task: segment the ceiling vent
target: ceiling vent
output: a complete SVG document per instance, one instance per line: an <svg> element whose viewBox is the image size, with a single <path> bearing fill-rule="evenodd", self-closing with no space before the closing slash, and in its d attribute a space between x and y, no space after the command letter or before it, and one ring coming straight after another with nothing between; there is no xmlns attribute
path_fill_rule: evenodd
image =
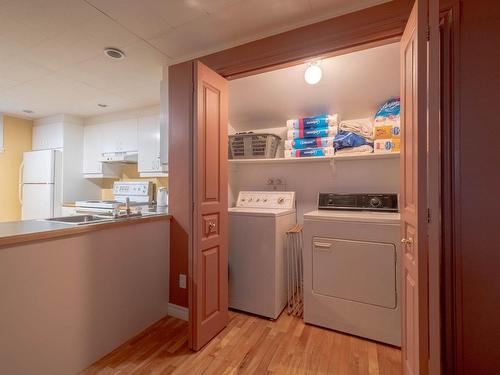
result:
<svg viewBox="0 0 500 375"><path fill-rule="evenodd" d="M112 59L122 59L125 57L125 53L122 51L116 48L108 47L110 48L105 48L104 51L105 55Z"/></svg>

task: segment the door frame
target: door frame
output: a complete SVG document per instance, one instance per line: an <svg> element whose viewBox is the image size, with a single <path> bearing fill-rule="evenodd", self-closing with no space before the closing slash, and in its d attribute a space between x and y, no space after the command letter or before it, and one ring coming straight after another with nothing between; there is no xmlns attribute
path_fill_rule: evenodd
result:
<svg viewBox="0 0 500 375"><path fill-rule="evenodd" d="M397 0L307 26L245 44L219 52L201 57L197 59L230 81L235 79L304 63L313 58L324 58L400 41L413 1ZM433 210L433 217L437 218L429 223L439 235L433 241L434 246L440 246L434 252L441 254L442 239L450 229L444 225L441 232L441 205L437 205ZM443 351L441 343L446 342L447 338L442 339L440 333L442 328L430 332L430 340ZM428 159L445 161L450 157L452 149L435 150L437 152ZM444 294L442 283L435 293L431 296L434 300L434 307L440 307ZM435 176L431 178L430 191L440 191L442 179ZM433 327L441 327L445 311L439 309L433 312L433 318L439 317L438 322ZM456 56L456 42L452 47L451 55ZM445 256L442 260L446 269L448 260ZM449 3L456 3L456 1L444 1L449 4L446 9L450 8ZM455 10L454 24L458 23ZM437 279L441 282L443 275L438 275ZM450 94L456 95L455 90L449 90ZM193 260L189 257L189 269ZM309 40L318 40L312 45ZM445 186L443 192L447 191Z"/></svg>

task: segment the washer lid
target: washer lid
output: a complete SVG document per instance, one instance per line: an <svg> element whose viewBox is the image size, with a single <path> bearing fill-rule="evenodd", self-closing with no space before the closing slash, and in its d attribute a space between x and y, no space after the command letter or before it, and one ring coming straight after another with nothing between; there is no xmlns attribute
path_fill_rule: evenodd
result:
<svg viewBox="0 0 500 375"><path fill-rule="evenodd" d="M400 213L384 212L360 211L320 210L316 210L304 214L304 220L325 221L337 221L360 222L375 223L398 224L400 223Z"/></svg>
<svg viewBox="0 0 500 375"><path fill-rule="evenodd" d="M254 217L259 216L267 216L276 217L290 214L295 213L295 209L280 209L258 208L234 207L228 208L229 215L254 216Z"/></svg>

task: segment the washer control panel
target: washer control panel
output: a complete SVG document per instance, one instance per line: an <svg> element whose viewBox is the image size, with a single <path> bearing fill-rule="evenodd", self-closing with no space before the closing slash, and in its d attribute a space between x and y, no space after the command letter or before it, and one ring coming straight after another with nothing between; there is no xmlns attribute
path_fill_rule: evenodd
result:
<svg viewBox="0 0 500 375"><path fill-rule="evenodd" d="M238 196L236 207L247 208L257 208L280 209L280 208L287 209L291 209L295 207L295 192L275 191L241 191Z"/></svg>

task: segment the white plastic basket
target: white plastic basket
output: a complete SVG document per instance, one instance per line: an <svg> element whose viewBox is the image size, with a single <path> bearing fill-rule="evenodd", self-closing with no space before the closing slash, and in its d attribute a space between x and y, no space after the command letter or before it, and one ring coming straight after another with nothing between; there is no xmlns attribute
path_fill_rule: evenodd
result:
<svg viewBox="0 0 500 375"><path fill-rule="evenodd" d="M261 158L264 159L275 158L279 143L281 139L280 137L274 134L262 133L240 133L229 136L229 159L257 159Z"/></svg>

